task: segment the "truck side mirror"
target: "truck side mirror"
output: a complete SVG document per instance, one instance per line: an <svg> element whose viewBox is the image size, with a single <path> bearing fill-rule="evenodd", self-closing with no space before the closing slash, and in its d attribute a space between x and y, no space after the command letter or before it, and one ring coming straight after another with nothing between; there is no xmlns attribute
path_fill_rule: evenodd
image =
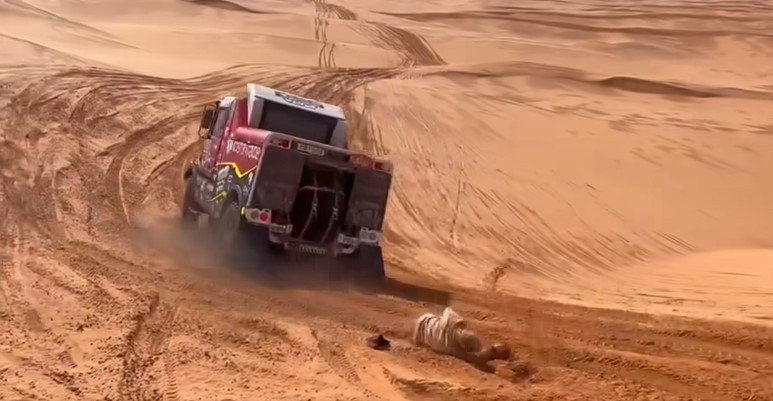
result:
<svg viewBox="0 0 773 401"><path fill-rule="evenodd" d="M209 130L213 121L215 114L216 108L212 105L207 105L204 109L201 120L199 130L199 135L203 138L209 138Z"/></svg>

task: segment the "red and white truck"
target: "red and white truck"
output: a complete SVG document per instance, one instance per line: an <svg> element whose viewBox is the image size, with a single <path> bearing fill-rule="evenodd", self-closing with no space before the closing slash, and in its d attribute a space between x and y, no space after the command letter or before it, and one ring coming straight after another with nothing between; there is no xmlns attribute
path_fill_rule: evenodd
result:
<svg viewBox="0 0 773 401"><path fill-rule="evenodd" d="M204 108L198 133L204 141L202 153L184 173L185 191L181 217L185 224L199 226L202 219L219 245L226 253L237 247L248 247L267 252L293 252L331 257L358 276L379 279L385 276L380 242L394 166L390 162L347 149L347 121L340 107L251 83L244 94L223 97Z"/></svg>

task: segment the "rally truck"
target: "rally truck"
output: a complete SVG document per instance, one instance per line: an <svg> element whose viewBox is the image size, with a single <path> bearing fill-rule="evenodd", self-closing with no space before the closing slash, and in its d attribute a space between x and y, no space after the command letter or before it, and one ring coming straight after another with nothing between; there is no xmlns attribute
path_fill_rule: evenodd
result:
<svg viewBox="0 0 773 401"><path fill-rule="evenodd" d="M340 107L249 82L246 92L233 96L225 96L204 107L198 133L204 142L200 156L184 171L184 193L181 216L184 225L205 230L219 247L227 253L245 247L274 255L292 253L330 261L359 278L384 279L384 268L381 245L382 229L392 180L393 168L392 162L347 149L347 121Z"/></svg>

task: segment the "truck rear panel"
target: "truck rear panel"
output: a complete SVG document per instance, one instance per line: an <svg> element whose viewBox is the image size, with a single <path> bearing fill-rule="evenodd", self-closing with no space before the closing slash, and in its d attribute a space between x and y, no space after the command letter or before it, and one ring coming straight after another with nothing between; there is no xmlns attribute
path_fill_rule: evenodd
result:
<svg viewBox="0 0 773 401"><path fill-rule="evenodd" d="M257 216L257 220L248 215L247 219L255 223L269 226L280 242L302 244L317 249L334 247L339 245L355 247L362 242L377 244L380 239L392 178L392 165L387 161L375 160L359 153L306 141L284 135L272 134L264 147L252 185L252 189L246 205L248 211Z"/></svg>

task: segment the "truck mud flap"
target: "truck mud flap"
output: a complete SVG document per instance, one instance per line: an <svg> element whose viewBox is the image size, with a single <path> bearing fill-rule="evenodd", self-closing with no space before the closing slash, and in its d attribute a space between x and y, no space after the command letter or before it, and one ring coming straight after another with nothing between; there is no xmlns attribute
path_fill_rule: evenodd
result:
<svg viewBox="0 0 773 401"><path fill-rule="evenodd" d="M266 146L262 158L262 166L254 179L254 185L250 205L257 205L261 208L289 211L293 205L302 175L305 158L303 154L294 151L272 146Z"/></svg>
<svg viewBox="0 0 773 401"><path fill-rule="evenodd" d="M383 222L392 179L392 175L383 171L375 170L359 170L355 174L346 217L346 224L377 230L381 229Z"/></svg>

